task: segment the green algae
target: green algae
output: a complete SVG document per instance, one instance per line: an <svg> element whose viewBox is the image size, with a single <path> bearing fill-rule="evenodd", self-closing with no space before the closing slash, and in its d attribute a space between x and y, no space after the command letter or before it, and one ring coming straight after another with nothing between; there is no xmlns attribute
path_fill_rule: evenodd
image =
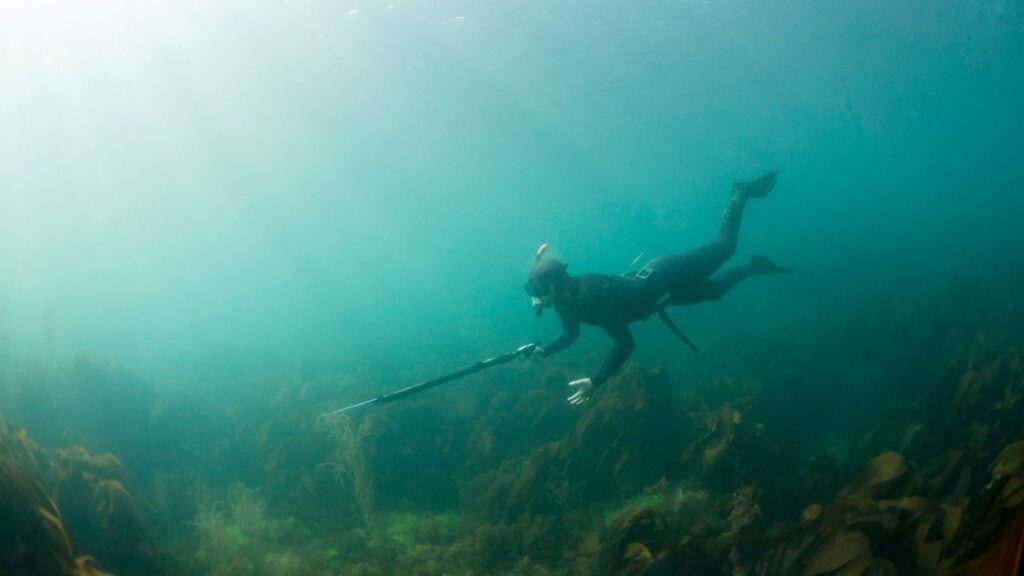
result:
<svg viewBox="0 0 1024 576"><path fill-rule="evenodd" d="M196 539L196 559L212 573L284 575L294 573L303 556L293 549L293 544L302 531L295 517L276 518L267 514L265 501L258 492L240 483L236 483L228 489L226 499L208 503L200 507L193 523Z"/></svg>
<svg viewBox="0 0 1024 576"><path fill-rule="evenodd" d="M456 511L449 511L440 513L426 513L404 512L384 515L381 520L383 537L392 543L402 546L411 546L425 540L432 541L449 539L462 524L462 519Z"/></svg>
<svg viewBox="0 0 1024 576"><path fill-rule="evenodd" d="M659 494L639 494L625 500L621 503L603 508L600 515L605 526L610 525L619 517L633 510L645 508L656 509L660 508L664 505L665 497Z"/></svg>

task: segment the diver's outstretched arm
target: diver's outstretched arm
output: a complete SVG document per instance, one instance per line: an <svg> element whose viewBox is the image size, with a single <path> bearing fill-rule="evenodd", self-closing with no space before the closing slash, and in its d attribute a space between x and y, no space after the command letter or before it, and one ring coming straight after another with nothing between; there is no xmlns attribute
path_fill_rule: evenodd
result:
<svg viewBox="0 0 1024 576"><path fill-rule="evenodd" d="M548 345L541 347L537 354L543 358L549 356L565 349L572 345L578 338L580 331L580 322L574 318L569 317L562 312L558 312L562 326L562 330Z"/></svg>
<svg viewBox="0 0 1024 576"><path fill-rule="evenodd" d="M629 357L635 348L635 341L627 325L605 327L605 331L613 338L614 343L613 347L596 376L590 379L595 387L599 386L620 368Z"/></svg>

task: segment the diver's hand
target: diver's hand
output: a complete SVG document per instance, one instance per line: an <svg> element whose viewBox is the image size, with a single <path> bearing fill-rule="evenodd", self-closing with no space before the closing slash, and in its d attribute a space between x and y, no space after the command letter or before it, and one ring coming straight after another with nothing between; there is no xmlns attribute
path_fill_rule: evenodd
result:
<svg viewBox="0 0 1024 576"><path fill-rule="evenodd" d="M532 362L536 363L540 363L545 357L545 351L541 346L536 346L528 357Z"/></svg>
<svg viewBox="0 0 1024 576"><path fill-rule="evenodd" d="M585 403L589 399L593 392L594 386L590 378L584 378L569 382L568 386L575 388L575 392L567 399L570 404L575 405L580 405Z"/></svg>
<svg viewBox="0 0 1024 576"><path fill-rule="evenodd" d="M530 360L534 362L538 362L544 358L545 352L543 348L536 344L528 344L518 348L516 351L516 357L521 360Z"/></svg>

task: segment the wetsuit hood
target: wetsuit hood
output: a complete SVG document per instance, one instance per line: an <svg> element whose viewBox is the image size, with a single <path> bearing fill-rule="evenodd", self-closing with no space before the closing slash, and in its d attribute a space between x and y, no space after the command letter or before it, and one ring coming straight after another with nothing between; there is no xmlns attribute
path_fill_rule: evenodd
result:
<svg viewBox="0 0 1024 576"><path fill-rule="evenodd" d="M552 258L547 258L536 262L528 276L528 281L553 282L560 283L567 275L567 267L564 263Z"/></svg>
<svg viewBox="0 0 1024 576"><path fill-rule="evenodd" d="M529 274L524 288L531 297L536 316L541 316L543 308L553 305L553 297L558 288L562 286L567 278L566 265L558 260L548 258L537 260Z"/></svg>

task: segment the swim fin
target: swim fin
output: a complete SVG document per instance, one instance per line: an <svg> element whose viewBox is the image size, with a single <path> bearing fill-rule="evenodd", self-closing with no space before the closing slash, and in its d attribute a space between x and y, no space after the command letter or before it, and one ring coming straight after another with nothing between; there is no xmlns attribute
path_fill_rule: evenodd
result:
<svg viewBox="0 0 1024 576"><path fill-rule="evenodd" d="M743 183L737 183L733 185L733 193L742 192L749 198L764 198L771 192L776 183L777 171L773 171L756 179Z"/></svg>
<svg viewBox="0 0 1024 576"><path fill-rule="evenodd" d="M778 266L771 258L763 255L755 255L750 260L750 266L759 274L778 274L789 273L795 271L795 268L790 268Z"/></svg>

